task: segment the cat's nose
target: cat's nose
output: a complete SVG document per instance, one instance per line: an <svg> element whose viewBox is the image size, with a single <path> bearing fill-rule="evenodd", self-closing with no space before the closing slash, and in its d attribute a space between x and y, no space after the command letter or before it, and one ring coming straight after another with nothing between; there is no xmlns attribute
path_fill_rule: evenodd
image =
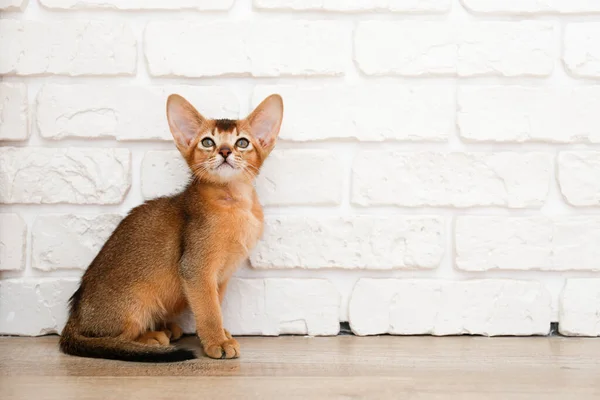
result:
<svg viewBox="0 0 600 400"><path fill-rule="evenodd" d="M222 157L226 159L231 153L232 151L230 147L226 146L222 146L219 150L219 152L222 156Z"/></svg>

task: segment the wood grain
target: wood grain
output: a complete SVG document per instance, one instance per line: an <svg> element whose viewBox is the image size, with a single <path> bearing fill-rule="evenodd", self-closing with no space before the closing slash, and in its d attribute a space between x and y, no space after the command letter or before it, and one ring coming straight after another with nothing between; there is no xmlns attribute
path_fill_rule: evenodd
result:
<svg viewBox="0 0 600 400"><path fill-rule="evenodd" d="M266 399L299 398L322 399L342 398L457 399L592 399L600 397L600 339L549 337L545 338L421 337L361 337L345 336L325 338L288 337L275 338L253 337L239 338L242 348L242 358L234 360L213 360L206 358L175 364L143 364L79 358L62 355L57 349L57 337L27 338L0 338L0 400L22 399L120 399ZM193 338L185 338L181 344L200 352L197 341Z"/></svg>

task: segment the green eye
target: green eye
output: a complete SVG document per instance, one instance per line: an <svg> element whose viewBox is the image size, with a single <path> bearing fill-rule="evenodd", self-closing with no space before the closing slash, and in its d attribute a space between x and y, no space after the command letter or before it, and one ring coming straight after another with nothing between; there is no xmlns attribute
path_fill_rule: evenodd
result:
<svg viewBox="0 0 600 400"><path fill-rule="evenodd" d="M214 141L210 138L207 137L207 138L202 139L201 143L203 147L208 148L212 147L215 145Z"/></svg>
<svg viewBox="0 0 600 400"><path fill-rule="evenodd" d="M248 140L244 138L237 139L236 146L243 149L248 147L249 146L249 142Z"/></svg>

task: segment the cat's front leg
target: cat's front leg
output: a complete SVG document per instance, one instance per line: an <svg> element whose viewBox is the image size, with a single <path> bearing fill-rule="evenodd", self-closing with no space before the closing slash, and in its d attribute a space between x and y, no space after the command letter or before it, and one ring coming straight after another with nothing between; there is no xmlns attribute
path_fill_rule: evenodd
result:
<svg viewBox="0 0 600 400"><path fill-rule="evenodd" d="M221 306L223 303L225 293L229 280L230 279L227 279L219 283L218 287L219 299ZM228 339L232 339L232 335L230 333L227 329L224 329L224 333L225 335Z"/></svg>
<svg viewBox="0 0 600 400"><path fill-rule="evenodd" d="M197 333L205 352L209 357L219 359L227 359L239 357L240 353L239 343L234 339L226 335L223 326L219 297L219 293L216 278L204 276L196 276L184 280L184 286L188 302L193 312L195 318Z"/></svg>

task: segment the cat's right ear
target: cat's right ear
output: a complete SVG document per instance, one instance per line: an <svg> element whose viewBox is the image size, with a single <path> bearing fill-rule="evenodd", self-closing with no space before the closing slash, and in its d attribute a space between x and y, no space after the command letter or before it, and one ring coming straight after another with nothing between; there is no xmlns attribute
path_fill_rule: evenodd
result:
<svg viewBox="0 0 600 400"><path fill-rule="evenodd" d="M168 97L167 104L167 117L170 130L175 140L176 145L179 150L187 150L191 142L200 132L205 120L199 112L184 98L177 94L173 94Z"/></svg>

